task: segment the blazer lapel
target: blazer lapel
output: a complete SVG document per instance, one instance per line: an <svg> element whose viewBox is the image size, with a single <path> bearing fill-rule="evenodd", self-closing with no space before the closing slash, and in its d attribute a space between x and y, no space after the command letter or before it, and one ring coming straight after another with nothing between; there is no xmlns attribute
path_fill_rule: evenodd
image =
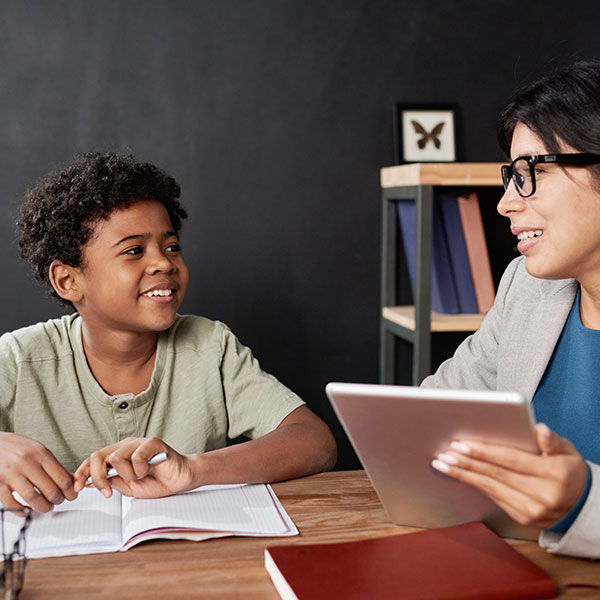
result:
<svg viewBox="0 0 600 600"><path fill-rule="evenodd" d="M570 281L558 290L554 289L547 295L543 295L546 287L545 282L540 282L541 301L535 302L524 302L519 308L519 312L504 332L506 352L502 353L502 364L498 374L498 389L518 391L531 400L545 372L570 311L578 289L577 281Z"/></svg>

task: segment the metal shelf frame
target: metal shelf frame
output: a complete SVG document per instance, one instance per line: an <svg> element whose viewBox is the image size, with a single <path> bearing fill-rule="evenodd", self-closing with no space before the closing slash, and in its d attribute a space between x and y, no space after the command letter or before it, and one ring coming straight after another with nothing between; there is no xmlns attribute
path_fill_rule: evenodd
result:
<svg viewBox="0 0 600 600"><path fill-rule="evenodd" d="M396 203L401 200L416 200L416 265L414 298L415 306L415 330L407 328L380 317L380 383L392 384L395 382L396 348L396 336L413 343L412 381L416 384L429 374L431 361L431 275L434 185L416 185L382 188L382 203L381 294L382 306L392 306L396 304L397 244L398 244Z"/></svg>

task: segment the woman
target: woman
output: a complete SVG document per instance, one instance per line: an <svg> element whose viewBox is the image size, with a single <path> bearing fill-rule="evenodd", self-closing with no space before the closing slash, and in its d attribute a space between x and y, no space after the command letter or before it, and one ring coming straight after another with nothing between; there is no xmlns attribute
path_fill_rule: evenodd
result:
<svg viewBox="0 0 600 600"><path fill-rule="evenodd" d="M500 283L494 307L485 318L479 331L464 341L453 356L421 384L430 387L515 390L532 399L537 421L536 434L540 454L469 440L458 440L431 463L434 468L483 491L518 522L542 528L539 543L553 553L600 558L600 397L599 372L600 360L600 61L585 61L553 76L546 77L518 92L498 121L498 140L513 162L502 169L505 190L497 210L508 218L522 255L509 265Z"/></svg>

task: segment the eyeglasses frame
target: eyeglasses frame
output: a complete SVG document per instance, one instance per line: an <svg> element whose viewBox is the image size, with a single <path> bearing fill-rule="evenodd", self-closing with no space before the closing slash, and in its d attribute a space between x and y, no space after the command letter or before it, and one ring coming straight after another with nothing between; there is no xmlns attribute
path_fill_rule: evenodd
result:
<svg viewBox="0 0 600 600"><path fill-rule="evenodd" d="M526 198L531 197L536 192L536 185L535 168L537 164L546 163L562 164L572 166L589 166L600 163L600 154L584 153L565 153L561 154L531 155L520 156L514 159L509 165L501 165L501 175L505 191L512 180L515 185L515 189L521 197ZM519 188L515 179L514 164L520 160L526 160L528 165L532 184L532 191L525 195Z"/></svg>
<svg viewBox="0 0 600 600"><path fill-rule="evenodd" d="M24 580L24 573L27 562L27 558L25 552L25 533L31 521L31 511L29 508L17 509L12 509L0 507L0 542L2 546L2 555L3 561L2 570L0 573L0 587L2 598L13 600L17 599L22 589ZM13 547L8 549L4 535L4 519L6 513L19 513L23 516L23 521L17 538L14 542ZM17 562L18 566L14 567Z"/></svg>

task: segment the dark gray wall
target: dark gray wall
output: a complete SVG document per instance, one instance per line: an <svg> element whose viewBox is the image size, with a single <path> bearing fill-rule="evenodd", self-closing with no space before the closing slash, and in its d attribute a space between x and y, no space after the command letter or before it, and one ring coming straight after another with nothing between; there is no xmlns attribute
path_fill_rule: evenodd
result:
<svg viewBox="0 0 600 600"><path fill-rule="evenodd" d="M378 168L393 163L392 102L456 102L463 111L463 161L500 160L494 136L495 117L516 85L575 59L600 56L598 33L600 6L596 2L443 0L395 1L337 0L221 0L217 1L149 0L58 1L4 0L0 4L0 176L2 211L0 226L2 296L0 330L5 331L60 314L60 308L45 298L16 256L13 228L15 211L25 189L45 172L68 163L76 152L94 150L129 151L166 169L179 180L190 216L184 231L184 252L193 277L183 310L223 320L253 349L265 367L303 396L332 426L340 443L340 468L358 465L328 406L322 389L329 380L375 382L378 374L379 233ZM404 349L402 380L409 378L408 349Z"/></svg>

